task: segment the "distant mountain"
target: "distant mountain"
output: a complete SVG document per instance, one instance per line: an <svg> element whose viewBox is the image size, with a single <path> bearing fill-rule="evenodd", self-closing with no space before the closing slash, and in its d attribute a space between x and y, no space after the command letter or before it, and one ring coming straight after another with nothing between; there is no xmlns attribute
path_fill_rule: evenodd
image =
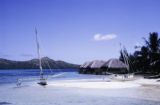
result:
<svg viewBox="0 0 160 105"><path fill-rule="evenodd" d="M17 61L9 60L1 58L0 59L0 69L38 69L39 67L39 61L38 59L34 59L26 61ZM56 61L47 57L43 57L42 60L42 67L45 69L50 69L48 68L55 69L65 69L69 68L67 69L71 68L72 69L79 68L79 65L75 64L68 63L63 61Z"/></svg>

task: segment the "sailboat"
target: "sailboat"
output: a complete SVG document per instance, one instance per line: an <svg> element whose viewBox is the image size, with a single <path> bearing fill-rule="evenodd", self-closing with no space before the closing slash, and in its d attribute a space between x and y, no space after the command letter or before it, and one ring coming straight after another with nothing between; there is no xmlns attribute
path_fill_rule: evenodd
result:
<svg viewBox="0 0 160 105"><path fill-rule="evenodd" d="M47 81L48 75L46 79L44 76L44 74L42 66L42 62L40 52L40 46L38 38L38 33L36 28L35 28L36 42L37 51L38 59L39 66L40 72L40 77L38 78L38 84L42 86L43 86L47 85ZM16 84L17 86L21 86L22 82L24 81L28 81L31 80L29 81L36 80L37 80L37 78L28 78L26 79L18 78ZM58 73L60 74L55 74L52 76L51 77L53 78L58 77L64 74L65 73ZM47 64L49 67L50 69L49 63L48 65L48 61Z"/></svg>
<svg viewBox="0 0 160 105"><path fill-rule="evenodd" d="M134 77L134 73L129 73L131 72L130 69L130 64L129 59L125 52L124 51L125 47L122 48L120 43L120 49L121 47L122 54L124 61L124 62L127 66L127 68L126 68L128 72L128 73L120 75L118 73L115 77L115 79L119 80L128 81L136 79Z"/></svg>
<svg viewBox="0 0 160 105"><path fill-rule="evenodd" d="M110 74L110 78L113 80L124 81L130 81L136 79L135 77L134 79L134 73L131 73L130 67L131 69L130 65L131 61L130 63L129 58L126 54L123 49L125 49L125 46L122 50L122 46L121 48L122 54L124 62L124 63L118 60L117 61L117 65L115 62L116 66L121 65L118 67L124 68L128 71L126 71L127 73L120 74L116 73L118 74L114 73L107 72L105 73ZM114 68L112 67L111 67L112 61L114 61L114 59L112 60L108 60L110 61L106 64L108 67L109 68ZM119 61L119 65L118 63ZM104 78L103 79L104 81Z"/></svg>
<svg viewBox="0 0 160 105"><path fill-rule="evenodd" d="M47 80L48 79L44 78L44 72L43 71L41 58L40 51L40 45L38 39L38 33L36 27L35 30L36 40L37 52L39 63L40 74L40 78L38 84L43 86L47 85Z"/></svg>

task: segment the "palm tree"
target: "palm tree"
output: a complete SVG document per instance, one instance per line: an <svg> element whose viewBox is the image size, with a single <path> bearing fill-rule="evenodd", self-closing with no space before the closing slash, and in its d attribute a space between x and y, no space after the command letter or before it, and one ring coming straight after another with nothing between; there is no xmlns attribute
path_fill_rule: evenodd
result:
<svg viewBox="0 0 160 105"><path fill-rule="evenodd" d="M151 32L153 33L149 33L149 38L147 39L143 38L145 42L145 45L141 46L137 46L134 48L138 49L137 48L139 49L135 51L132 55L127 53L127 50L125 49L121 50L120 53L120 57L119 59L124 62L123 53L125 53L129 58L133 64L134 70L138 71L142 71L144 73L150 71L148 72L156 73L160 73L160 38L158 37L158 33L156 32Z"/></svg>
<svg viewBox="0 0 160 105"><path fill-rule="evenodd" d="M159 59L158 55L160 54L160 38L158 37L158 33L156 32L152 32L154 33L150 33L149 39L147 40L144 38L146 45L146 46L149 50L150 61L153 62Z"/></svg>
<svg viewBox="0 0 160 105"><path fill-rule="evenodd" d="M149 70L149 63L148 48L145 46L141 46L139 50L136 50L132 56L129 58L132 58L133 66L135 71L140 71L138 72L142 71L140 72L145 73Z"/></svg>
<svg viewBox="0 0 160 105"><path fill-rule="evenodd" d="M150 33L149 39L147 40L144 38L146 45L147 50L148 48L148 54L150 65L152 65L151 68L152 66L151 70L154 72L159 72L156 70L160 69L156 67L158 67L156 61L157 63L160 59L160 38L158 37L158 33L156 32L152 32L154 33Z"/></svg>
<svg viewBox="0 0 160 105"><path fill-rule="evenodd" d="M140 55L141 63L142 66L141 67L143 71L143 72L147 72L149 68L149 64L150 66L149 61L149 50L146 46L142 46L141 49L140 53L141 57Z"/></svg>

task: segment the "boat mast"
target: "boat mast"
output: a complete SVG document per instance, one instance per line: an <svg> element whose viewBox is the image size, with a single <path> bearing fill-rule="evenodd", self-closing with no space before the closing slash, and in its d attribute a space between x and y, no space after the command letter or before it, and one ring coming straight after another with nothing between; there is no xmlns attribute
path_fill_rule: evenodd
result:
<svg viewBox="0 0 160 105"><path fill-rule="evenodd" d="M43 73L42 64L40 53L40 47L38 39L38 33L36 27L35 30L36 38L37 52L39 61L40 75L40 79L44 78L43 77Z"/></svg>
<svg viewBox="0 0 160 105"><path fill-rule="evenodd" d="M129 71L129 61L127 60L129 60L127 56L124 52L123 50L123 54L126 64L128 65L127 67L128 73Z"/></svg>
<svg viewBox="0 0 160 105"><path fill-rule="evenodd" d="M129 65L128 58L124 51L125 47L124 46L122 50L121 42L120 44L120 48L122 52L122 55L125 63L127 66L128 64L127 69L129 73Z"/></svg>

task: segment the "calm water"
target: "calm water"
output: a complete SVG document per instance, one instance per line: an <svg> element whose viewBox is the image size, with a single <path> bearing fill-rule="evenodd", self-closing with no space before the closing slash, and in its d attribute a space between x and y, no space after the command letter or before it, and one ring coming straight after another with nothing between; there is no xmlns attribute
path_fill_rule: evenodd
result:
<svg viewBox="0 0 160 105"><path fill-rule="evenodd" d="M139 88L119 89L109 89L111 90L105 89L107 90L99 89L89 89L71 88L73 89L65 88L44 88L38 87L43 93L49 91L49 92L46 96L42 98L40 93L38 92L40 91L34 91L28 86L19 88L15 87L11 87L7 85L4 85L0 87L0 94L1 92L0 99L0 105L5 105L9 104L14 105L64 105L64 103L68 105L82 105L80 104L87 105L138 105L160 105L160 101L153 100L157 97L159 97L159 93L160 91L154 88L146 87ZM38 78L39 76L39 70L0 70L0 85L5 84L16 83L17 79L20 78ZM101 76L89 75L83 75L76 73L74 73L78 70L69 69L65 70L59 69L55 69L51 71L49 70L44 70L45 72L45 76L49 75L49 76L60 73L64 72L67 74L60 78L64 79L67 78L73 78L71 79L78 78L82 79L87 78L98 78ZM32 92L35 94L28 94L25 89L28 89ZM60 100L59 97L62 97L63 101ZM38 103L34 103L38 101L34 101L39 99ZM29 101L27 100L33 100L31 101L27 102ZM58 102L54 100L59 100ZM149 101L148 99L144 98L149 98ZM56 102L57 104L54 103Z"/></svg>
<svg viewBox="0 0 160 105"><path fill-rule="evenodd" d="M16 83L17 79L22 78L22 79L31 78L37 78L39 77L39 73L40 73L39 69L33 69L29 70L25 69L27 70L0 70L0 84L15 83ZM49 76L60 73L65 72L75 72L78 70L72 69L56 69L50 70L46 69L48 70L44 70L44 74L45 76Z"/></svg>

